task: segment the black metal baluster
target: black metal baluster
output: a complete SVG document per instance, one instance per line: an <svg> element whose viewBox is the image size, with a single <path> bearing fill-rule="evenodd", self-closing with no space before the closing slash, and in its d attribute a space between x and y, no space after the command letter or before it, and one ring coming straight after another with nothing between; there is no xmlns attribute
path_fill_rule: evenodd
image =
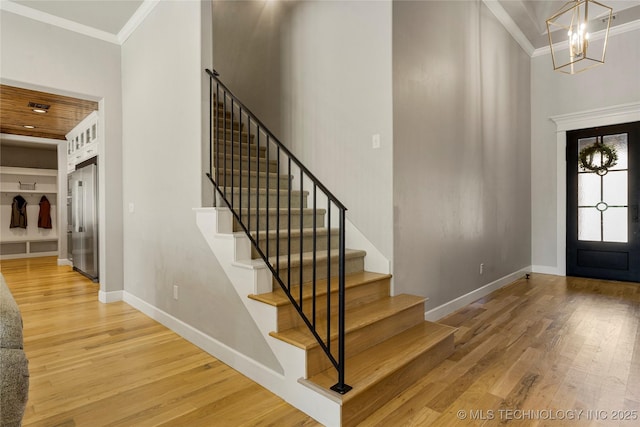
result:
<svg viewBox="0 0 640 427"><path fill-rule="evenodd" d="M234 149L235 151L234 140L235 135L234 128L234 120L235 116L234 109L234 100L232 97L231 102L231 114L230 118L231 118L230 124L231 132L231 168L230 172L231 176L231 191L230 189L232 195L231 200L231 209L233 210L234 207L233 192L235 188L235 170L233 162L234 156ZM240 209L240 222L242 222L242 214L241 216L242 211ZM226 117L225 119L225 125L226 123Z"/></svg>
<svg viewBox="0 0 640 427"><path fill-rule="evenodd" d="M247 227L250 234L251 231L251 222L250 218L251 210L251 168L250 149L249 140L247 140L246 149L248 177L247 180L247 209L246 207L247 215ZM247 139L251 133L251 118L247 113ZM243 157L242 142L241 145L239 162L242 168L243 162ZM256 189L256 195L259 197L258 189ZM256 205L259 205L259 200L256 200ZM259 237L256 233L256 239Z"/></svg>
<svg viewBox="0 0 640 427"><path fill-rule="evenodd" d="M327 349L331 355L331 327L330 329L331 321L331 238L330 233L327 237L327 305ZM326 212L327 218L327 229L330 230L331 228L331 201L327 194L327 208Z"/></svg>
<svg viewBox="0 0 640 427"><path fill-rule="evenodd" d="M267 134L266 151L266 165L265 170L268 177L270 174L269 154L270 144L270 139ZM270 192L270 181L271 180L267 179L266 186L266 205L267 219L269 214L269 208L270 202L269 204ZM269 221L267 220L265 229L266 237L266 252L267 260L269 257L269 243L270 245L269 232L270 228L269 225Z"/></svg>
<svg viewBox="0 0 640 427"><path fill-rule="evenodd" d="M279 276L280 274L280 195L280 180L278 179L276 183L278 196L277 200L276 215L276 270ZM281 154L280 152L281 150L279 145L277 148L277 175L279 176L280 172Z"/></svg>
<svg viewBox="0 0 640 427"><path fill-rule="evenodd" d="M214 98L213 95L213 80L209 78L209 99L210 107L209 112L210 110L209 125L209 147L210 151L209 166L209 174L212 178L214 176L213 171L214 163L213 159L214 153L213 131L212 123ZM214 194L214 207L215 205L215 192ZM217 113L217 104L216 106L216 115Z"/></svg>
<svg viewBox="0 0 640 427"><path fill-rule="evenodd" d="M290 292L291 286L291 187L290 183L291 171L291 157L288 157L288 163L287 178L288 176L287 195L288 200L287 207L288 211L287 234L287 264L288 268L287 275L287 285Z"/></svg>
<svg viewBox="0 0 640 427"><path fill-rule="evenodd" d="M304 220L303 213L303 173L302 168L299 168L300 184L299 188L300 188L299 206L300 210L300 224L299 229L300 233L299 238L300 265L300 280L299 284L300 290L299 292L300 296L300 309L303 310L303 224Z"/></svg>
<svg viewBox="0 0 640 427"><path fill-rule="evenodd" d="M218 116L218 112L220 105L219 96L220 90L219 85L220 84L216 83L216 97L215 101L216 115L215 119L211 119L212 122L215 123L215 128L214 135L215 133L216 155L216 168L215 166L216 174L216 184L220 186L220 158L219 158L221 154L220 147L219 123L217 121Z"/></svg>
<svg viewBox="0 0 640 427"><path fill-rule="evenodd" d="M312 322L314 329L316 326L316 284L317 268L316 261L317 239L316 197L316 192L317 186L314 182L313 189L313 209L312 213L313 217L313 222L312 263L312 292L313 296L312 301Z"/></svg>
<svg viewBox="0 0 640 427"><path fill-rule="evenodd" d="M227 200L227 142L226 138L227 130L226 118L227 116L227 94L225 90L223 93L224 98L223 101L223 134L224 154L224 158L223 163L224 167L222 172L224 177L224 181L223 192L225 200ZM220 121L216 117L216 122Z"/></svg>
<svg viewBox="0 0 640 427"><path fill-rule="evenodd" d="M243 171L242 162L240 161L238 169L239 177L238 200L238 208L240 213L241 213L240 217L242 218L242 212L243 208L242 201L242 188L243 180L242 175ZM242 108L240 105L239 110L239 123L238 127L240 136L239 150L240 156L239 154L240 160L242 157L242 136L241 132L242 128ZM232 165L236 166L235 165L235 157L232 158Z"/></svg>
<svg viewBox="0 0 640 427"><path fill-rule="evenodd" d="M259 178L259 173L260 141L260 126L256 123L257 137L257 144L255 149L256 153L256 180L255 178L256 193L258 196L260 191ZM255 214L256 212L256 246L260 247L259 246L259 236L260 228L259 224L260 218L260 206L259 201L256 205ZM248 143L247 148L247 152L250 153L250 140L247 140ZM268 212L265 220L268 222ZM250 216L248 216L248 220L250 223Z"/></svg>
<svg viewBox="0 0 640 427"><path fill-rule="evenodd" d="M345 326L346 328L345 315L346 296L345 289L345 261L345 248L346 244L345 237L345 209L340 207L339 218L339 285L338 329L338 366L338 383L330 388L340 393L344 394L353 388L345 384Z"/></svg>

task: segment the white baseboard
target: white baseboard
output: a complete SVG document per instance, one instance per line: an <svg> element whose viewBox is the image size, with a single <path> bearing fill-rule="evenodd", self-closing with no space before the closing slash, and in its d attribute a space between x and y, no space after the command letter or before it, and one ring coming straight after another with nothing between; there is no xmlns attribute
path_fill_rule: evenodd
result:
<svg viewBox="0 0 640 427"><path fill-rule="evenodd" d="M57 265L60 266L73 266L72 262L70 260L66 259L59 259L61 258L57 259Z"/></svg>
<svg viewBox="0 0 640 427"><path fill-rule="evenodd" d="M152 305L132 294L125 291L123 301L155 320L224 363L268 389L279 388L284 379L282 375L263 365L258 363L241 353L166 312Z"/></svg>
<svg viewBox="0 0 640 427"><path fill-rule="evenodd" d="M535 273L548 274L555 275L559 275L563 276L563 274L560 274L559 269L556 267L540 265L532 265L532 272Z"/></svg>
<svg viewBox="0 0 640 427"><path fill-rule="evenodd" d="M98 296L99 301L102 303L110 303L120 301L124 300L123 299L123 292L125 291L117 291L105 292L101 290L100 289Z"/></svg>
<svg viewBox="0 0 640 427"><path fill-rule="evenodd" d="M465 306L470 304L494 291L507 285L522 277L526 274L531 272L531 266L527 266L516 271L479 288L455 299L439 306L426 312L424 316L426 321L436 321L449 314Z"/></svg>

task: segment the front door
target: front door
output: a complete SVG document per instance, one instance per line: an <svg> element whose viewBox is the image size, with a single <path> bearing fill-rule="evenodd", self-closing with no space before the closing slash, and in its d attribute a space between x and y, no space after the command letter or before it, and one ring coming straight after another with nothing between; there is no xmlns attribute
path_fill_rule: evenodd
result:
<svg viewBox="0 0 640 427"><path fill-rule="evenodd" d="M640 281L640 227L638 207L640 200L640 122L579 130L567 132L567 275L613 280Z"/></svg>

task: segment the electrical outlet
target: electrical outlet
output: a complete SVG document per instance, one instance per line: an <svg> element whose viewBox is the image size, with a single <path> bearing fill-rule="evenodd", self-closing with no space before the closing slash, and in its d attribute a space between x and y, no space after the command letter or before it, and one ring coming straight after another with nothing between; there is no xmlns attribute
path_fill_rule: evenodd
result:
<svg viewBox="0 0 640 427"><path fill-rule="evenodd" d="M380 148L381 144L380 139L380 135L378 134L374 134L372 137L372 147L373 149L377 149Z"/></svg>
<svg viewBox="0 0 640 427"><path fill-rule="evenodd" d="M128 210L129 208L129 213L133 213L135 210L135 206L133 202L130 202L129 205Z"/></svg>
<svg viewBox="0 0 640 427"><path fill-rule="evenodd" d="M482 275L484 271L484 263L481 263L480 266L479 271L480 275Z"/></svg>
<svg viewBox="0 0 640 427"><path fill-rule="evenodd" d="M174 285L173 288L173 298L176 300L178 300L178 285Z"/></svg>

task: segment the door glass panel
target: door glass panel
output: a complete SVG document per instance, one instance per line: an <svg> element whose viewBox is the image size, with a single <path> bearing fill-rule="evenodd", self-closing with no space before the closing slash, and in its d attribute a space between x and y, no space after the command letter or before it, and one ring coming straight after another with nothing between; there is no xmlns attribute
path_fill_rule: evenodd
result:
<svg viewBox="0 0 640 427"><path fill-rule="evenodd" d="M601 213L594 207L588 207L582 208L578 208L578 239L584 241L601 241Z"/></svg>
<svg viewBox="0 0 640 427"><path fill-rule="evenodd" d="M612 171L602 177L603 187L603 201L604 199L609 206L627 206L627 200L628 191L627 184L627 170L623 171ZM598 175L594 174L589 174L592 175Z"/></svg>
<svg viewBox="0 0 640 427"><path fill-rule="evenodd" d="M618 157L617 164L609 169L612 170L624 170L628 169L628 161L627 142L628 134L624 133L623 134L611 135L607 135L602 138L604 144L611 146L616 149Z"/></svg>
<svg viewBox="0 0 640 427"><path fill-rule="evenodd" d="M603 241L612 242L619 242L626 243L628 234L627 229L628 224L627 219L627 207L609 207L603 214Z"/></svg>
<svg viewBox="0 0 640 427"><path fill-rule="evenodd" d="M600 177L594 173L580 173L578 176L578 206L594 206L601 201L600 182Z"/></svg>
<svg viewBox="0 0 640 427"><path fill-rule="evenodd" d="M578 240L610 242L628 242L628 236L628 157L628 133L578 139L578 159L582 150L601 144L607 149L615 150L617 158L615 164L606 168L602 167L609 159L601 150L592 151L593 155L589 159L589 169L578 160Z"/></svg>

